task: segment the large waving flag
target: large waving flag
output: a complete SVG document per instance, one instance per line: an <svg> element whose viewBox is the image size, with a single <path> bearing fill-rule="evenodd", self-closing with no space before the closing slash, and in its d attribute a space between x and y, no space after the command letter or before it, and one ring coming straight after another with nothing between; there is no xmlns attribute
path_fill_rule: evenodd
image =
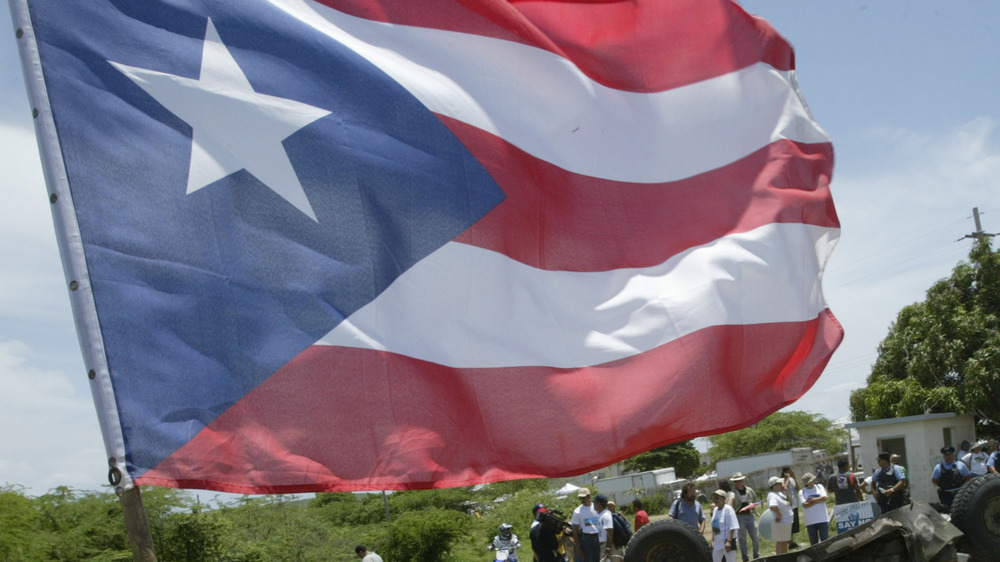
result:
<svg viewBox="0 0 1000 562"><path fill-rule="evenodd" d="M840 230L829 192L833 146L807 110L796 84L791 46L768 25L727 0L533 1L493 0L136 0L11 0L76 317L111 464L123 472L121 485L148 484L253 493L447 487L507 479L578 474L665 444L746 426L802 396L819 375L843 335L821 296L821 274Z"/></svg>

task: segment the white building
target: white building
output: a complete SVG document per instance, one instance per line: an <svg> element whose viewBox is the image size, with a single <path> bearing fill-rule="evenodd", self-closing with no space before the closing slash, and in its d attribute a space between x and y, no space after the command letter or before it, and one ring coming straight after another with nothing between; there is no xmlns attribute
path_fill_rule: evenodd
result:
<svg viewBox="0 0 1000 562"><path fill-rule="evenodd" d="M620 505L625 505L637 497L640 497L658 492L662 486L670 486L678 481L674 468L671 467L599 479L594 481L597 492L606 495ZM631 491L641 491L639 496L633 495Z"/></svg>
<svg viewBox="0 0 1000 562"><path fill-rule="evenodd" d="M927 502L938 502L936 489L931 482L931 476L934 466L942 460L940 449L945 446L954 446L957 450L962 440L975 441L975 425L973 416L942 413L867 421L845 424L845 428L857 430L860 444L860 457L852 459L852 465L861 468L866 476L870 476L873 468L877 463L877 454L882 451L901 455L900 465L906 468L912 499Z"/></svg>
<svg viewBox="0 0 1000 562"><path fill-rule="evenodd" d="M813 451L808 448L793 448L788 450L749 456L737 457L721 460L716 465L716 471L719 478L728 478L736 472L742 473L746 478L746 485L755 488L767 488L768 479L772 476L779 476L782 468L787 466L794 469L799 479L807 472L812 472L818 474L823 470L825 475L831 473L834 465L832 456L822 451Z"/></svg>

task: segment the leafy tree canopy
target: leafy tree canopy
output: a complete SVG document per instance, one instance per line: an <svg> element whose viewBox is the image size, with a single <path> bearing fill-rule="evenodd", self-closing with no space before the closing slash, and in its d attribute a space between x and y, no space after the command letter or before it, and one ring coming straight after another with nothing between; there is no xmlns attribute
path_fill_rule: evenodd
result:
<svg viewBox="0 0 1000 562"><path fill-rule="evenodd" d="M926 299L902 309L878 349L879 355L867 380L867 387L853 391L850 401L852 417L856 421L948 412L977 415L982 430L994 433L1000 426L1000 404L994 398L1000 394L1000 253L992 249L988 238L976 241L968 260L957 265L950 277L937 282L928 290Z"/></svg>
<svg viewBox="0 0 1000 562"><path fill-rule="evenodd" d="M625 470L640 472L669 467L673 467L679 478L687 478L695 473L700 463L700 455L691 441L685 441L654 449L623 461Z"/></svg>
<svg viewBox="0 0 1000 562"><path fill-rule="evenodd" d="M716 462L733 457L754 455L788 450L792 448L807 447L814 450L823 450L833 453L839 451L847 437L846 430L835 426L832 421L818 414L800 411L782 412L778 411L752 426L739 430L713 436L709 438L711 444L707 454Z"/></svg>

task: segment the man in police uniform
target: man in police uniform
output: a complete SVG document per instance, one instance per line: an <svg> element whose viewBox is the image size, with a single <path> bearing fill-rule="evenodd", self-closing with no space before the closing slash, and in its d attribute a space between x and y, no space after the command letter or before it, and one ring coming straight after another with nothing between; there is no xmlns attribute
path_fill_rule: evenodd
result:
<svg viewBox="0 0 1000 562"><path fill-rule="evenodd" d="M906 476L898 466L890 464L891 455L887 452L883 452L878 455L878 467L874 472L872 478L872 490L883 514L902 506L903 502L902 490L906 484Z"/></svg>
<svg viewBox="0 0 1000 562"><path fill-rule="evenodd" d="M938 487L938 495L941 504L950 507L959 488L971 479L971 474L968 468L960 461L956 460L956 449L952 446L946 446L940 450L944 460L935 466L932 475L932 483Z"/></svg>

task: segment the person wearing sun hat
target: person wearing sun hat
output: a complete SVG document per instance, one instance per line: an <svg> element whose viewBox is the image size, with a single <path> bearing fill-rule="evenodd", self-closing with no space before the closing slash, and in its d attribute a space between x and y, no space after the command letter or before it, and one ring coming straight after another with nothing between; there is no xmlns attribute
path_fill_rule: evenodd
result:
<svg viewBox="0 0 1000 562"><path fill-rule="evenodd" d="M970 451L960 459L966 466L972 474L973 478L987 473L987 462L989 455L983 450L987 442L981 440L973 444Z"/></svg>
<svg viewBox="0 0 1000 562"><path fill-rule="evenodd" d="M571 520L576 555L576 559L581 562L599 562L600 556L599 525L599 515L593 505L589 489L581 487L578 491L578 498L581 503L573 512Z"/></svg>
<svg viewBox="0 0 1000 562"><path fill-rule="evenodd" d="M748 562L750 559L748 549L747 540L748 534L752 544L753 558L759 558L759 547L760 543L756 520L756 506L758 499L754 490L745 485L746 477L740 472L735 472L729 479L732 483L735 496L735 509L739 523L738 542L743 562Z"/></svg>
<svg viewBox="0 0 1000 562"><path fill-rule="evenodd" d="M768 484L770 490L768 494L768 507L774 514L774 522L772 526L772 539L775 543L775 554L787 554L792 537L793 510L785 489L785 481L783 477L774 476L769 479Z"/></svg>
<svg viewBox="0 0 1000 562"><path fill-rule="evenodd" d="M804 486L799 492L800 503L803 507L803 516L811 546L828 539L830 516L826 505L828 498L825 488L820 484L812 473L805 473L802 478Z"/></svg>
<svg viewBox="0 0 1000 562"><path fill-rule="evenodd" d="M726 503L730 493L719 488L712 495L713 507L711 518L711 524L713 535L713 562L736 562L736 534L740 526L734 508Z"/></svg>

